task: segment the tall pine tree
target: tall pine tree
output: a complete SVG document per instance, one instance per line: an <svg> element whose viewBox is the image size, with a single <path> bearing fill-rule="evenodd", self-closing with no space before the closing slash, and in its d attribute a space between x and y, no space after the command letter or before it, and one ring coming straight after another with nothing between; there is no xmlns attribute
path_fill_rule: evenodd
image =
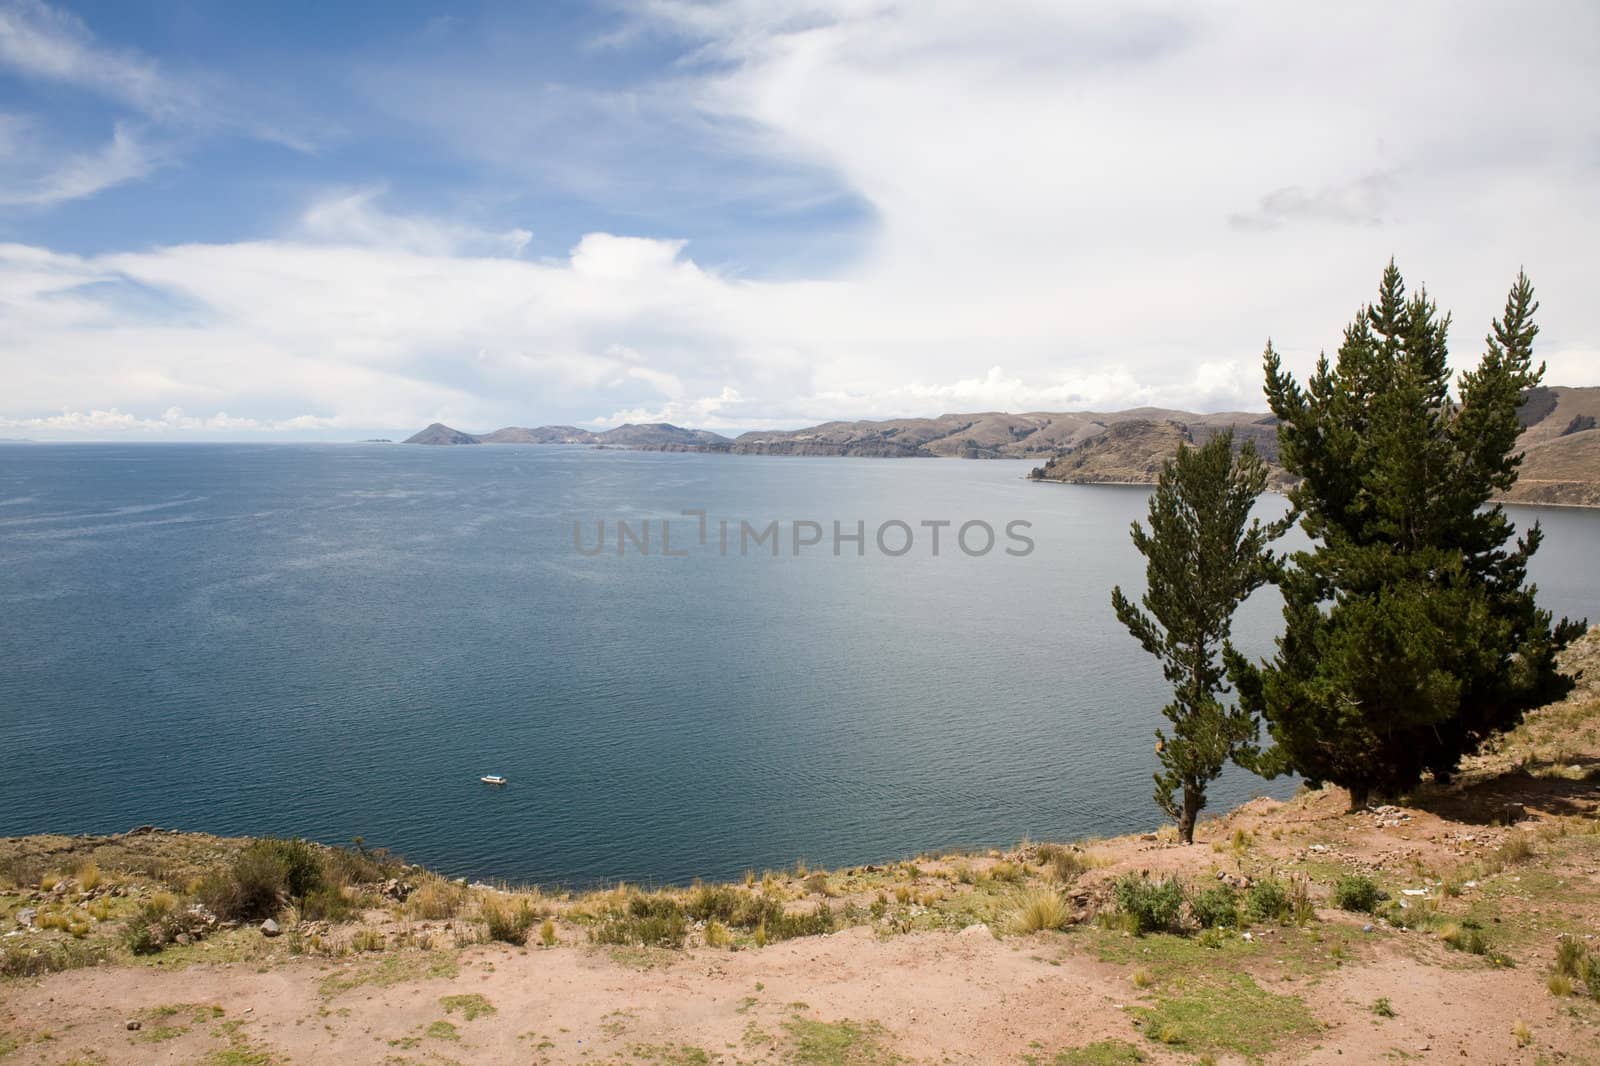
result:
<svg viewBox="0 0 1600 1066"><path fill-rule="evenodd" d="M1260 670L1234 657L1229 667L1244 704L1262 714L1276 743L1260 768L1297 771L1314 783L1329 781L1349 788L1353 806L1364 806L1373 792L1396 796L1429 772L1442 781L1492 732L1514 726L1527 709L1562 695L1572 684L1555 667L1554 654L1583 629L1537 608L1525 570L1542 537L1537 523L1519 540L1502 507L1489 501L1513 485L1521 458L1515 451L1521 398L1544 374L1531 358L1537 306L1527 276L1519 274L1477 369L1460 377L1458 403L1451 395L1446 337L1450 322L1423 293L1408 298L1400 272L1391 260L1376 299L1347 328L1333 365L1323 355L1303 390L1268 344L1265 359L1267 400L1278 420L1283 465L1304 480L1289 493L1314 547L1295 554L1281 581L1286 626L1275 659Z"/></svg>
<svg viewBox="0 0 1600 1066"><path fill-rule="evenodd" d="M1229 640L1233 612L1248 595L1267 581L1272 558L1266 546L1285 531L1292 518L1265 525L1249 515L1267 482L1266 468L1249 441L1234 456L1230 430L1194 450L1181 445L1175 458L1166 461L1148 508L1149 532L1134 522L1132 540L1147 562L1143 611L1115 587L1111 599L1117 617L1146 650L1160 659L1166 680L1174 686L1174 700L1162 709L1174 729L1170 739L1157 730L1157 749L1163 770L1155 775L1157 804L1177 821L1180 840L1190 844L1208 784L1241 749L1252 747L1259 729L1253 713L1223 704L1219 697L1227 692L1224 655L1233 656Z"/></svg>

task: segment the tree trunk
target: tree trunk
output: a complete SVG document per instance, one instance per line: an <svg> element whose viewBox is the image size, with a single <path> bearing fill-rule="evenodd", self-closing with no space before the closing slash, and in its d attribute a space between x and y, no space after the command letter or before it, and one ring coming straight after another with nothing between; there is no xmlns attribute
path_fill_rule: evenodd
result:
<svg viewBox="0 0 1600 1066"><path fill-rule="evenodd" d="M1371 785L1365 781L1349 784L1350 804L1349 811L1356 812L1365 809L1370 799Z"/></svg>
<svg viewBox="0 0 1600 1066"><path fill-rule="evenodd" d="M1195 824L1202 802L1201 795L1198 790L1185 786L1183 792L1183 801L1178 826L1178 834L1181 844L1192 844Z"/></svg>

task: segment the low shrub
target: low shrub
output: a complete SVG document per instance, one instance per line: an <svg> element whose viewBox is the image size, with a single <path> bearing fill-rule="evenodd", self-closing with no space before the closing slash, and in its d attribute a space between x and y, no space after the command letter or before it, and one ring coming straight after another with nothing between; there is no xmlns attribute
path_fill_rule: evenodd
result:
<svg viewBox="0 0 1600 1066"><path fill-rule="evenodd" d="M322 852L323 877L328 883L339 886L371 883L399 877L405 871L405 863L383 848L368 849L361 837L356 837L350 847L330 847Z"/></svg>
<svg viewBox="0 0 1600 1066"><path fill-rule="evenodd" d="M1510 834L1493 855L1493 861L1502 866L1513 865L1527 861L1534 855L1530 834L1516 830Z"/></svg>
<svg viewBox="0 0 1600 1066"><path fill-rule="evenodd" d="M519 900L515 906L497 899L485 900L482 910L487 936L492 940L520 946L525 945L530 931L538 917L527 900Z"/></svg>
<svg viewBox="0 0 1600 1066"><path fill-rule="evenodd" d="M307 893L301 906L301 916L304 920L338 922L345 921L354 915L359 908L340 888L331 885L317 888Z"/></svg>
<svg viewBox="0 0 1600 1066"><path fill-rule="evenodd" d="M1365 876L1357 875L1349 875L1340 878L1335 887L1333 895L1333 902L1342 909L1355 912L1372 913L1383 898L1383 894L1375 882Z"/></svg>
<svg viewBox="0 0 1600 1066"><path fill-rule="evenodd" d="M1072 882L1090 867L1090 863L1082 852L1064 845L1045 844L1038 847L1038 858L1056 880L1064 884Z"/></svg>
<svg viewBox="0 0 1600 1066"><path fill-rule="evenodd" d="M811 912L791 913L784 910L780 905L764 919L760 926L769 940L782 940L800 937L820 935L832 932L836 924L834 912L828 904L824 903Z"/></svg>
<svg viewBox="0 0 1600 1066"><path fill-rule="evenodd" d="M1488 951L1488 945L1479 927L1472 921L1465 921L1448 923L1440 929L1440 938L1450 948L1476 955L1485 955Z"/></svg>
<svg viewBox="0 0 1600 1066"><path fill-rule="evenodd" d="M1119 913L1124 917L1131 931L1140 934L1176 928L1183 902L1183 890L1176 878L1158 882L1143 877L1127 875L1117 881L1114 892Z"/></svg>
<svg viewBox="0 0 1600 1066"><path fill-rule="evenodd" d="M595 942L605 944L636 945L677 948L682 946L687 935L688 919L681 906L669 897L635 896L629 902L625 911L608 915L591 932L591 937Z"/></svg>
<svg viewBox="0 0 1600 1066"><path fill-rule="evenodd" d="M1577 991L1577 984L1581 982L1590 998L1600 1002L1600 960L1593 956L1585 943L1571 936L1562 936L1558 942L1554 973L1549 982L1551 993L1558 995L1569 995Z"/></svg>
<svg viewBox="0 0 1600 1066"><path fill-rule="evenodd" d="M303 902L310 893L326 887L325 873L321 854L317 846L300 839L289 840L267 838L254 841L240 852L229 869L208 873L197 889L202 902L220 917L241 921L253 921L274 916L287 901Z"/></svg>
<svg viewBox="0 0 1600 1066"><path fill-rule="evenodd" d="M698 884L692 889L684 908L687 914L696 921L720 920L725 923L742 924L737 919L752 896L727 885L710 885Z"/></svg>
<svg viewBox="0 0 1600 1066"><path fill-rule="evenodd" d="M165 915L160 913L152 913L148 902L139 912L130 918L124 927L121 938L124 946L134 955L152 955L160 952L167 942L162 927Z"/></svg>
<svg viewBox="0 0 1600 1066"><path fill-rule="evenodd" d="M413 917L424 920L442 920L454 917L460 910L465 900L466 892L461 886L438 878L430 878L422 882L406 900L406 909Z"/></svg>
<svg viewBox="0 0 1600 1066"><path fill-rule="evenodd" d="M1293 904L1290 893L1283 883L1274 879L1263 879L1253 883L1246 894L1245 911L1252 922L1264 924L1270 922L1286 923L1293 918Z"/></svg>
<svg viewBox="0 0 1600 1066"><path fill-rule="evenodd" d="M1193 895L1189 903L1196 921L1203 929L1236 927L1239 921L1237 898L1233 888L1225 884L1218 884Z"/></svg>
<svg viewBox="0 0 1600 1066"><path fill-rule="evenodd" d="M1558 940L1555 965L1556 972L1565 977L1583 979L1590 960L1588 948L1582 941L1570 936L1563 936Z"/></svg>

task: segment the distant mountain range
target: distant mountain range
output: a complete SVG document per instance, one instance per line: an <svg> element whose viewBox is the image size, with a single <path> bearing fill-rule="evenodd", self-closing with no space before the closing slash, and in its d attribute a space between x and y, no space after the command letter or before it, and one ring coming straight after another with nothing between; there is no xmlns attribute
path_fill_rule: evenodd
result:
<svg viewBox="0 0 1600 1066"><path fill-rule="evenodd" d="M700 451L745 454L913 458L917 457L1014 458L1048 457L1105 433L1109 426L1131 421L1176 421L1208 430L1233 426L1259 440L1263 447L1276 447L1272 416L1246 413L1199 414L1156 408L1142 408L1122 412L949 414L931 418L878 421L835 421L800 430L747 432L733 439L710 431L686 429L666 423L628 424L598 433L570 426L508 427L484 434L470 434L436 422L403 443L442 445L511 443L524 444L577 444L648 450Z"/></svg>
<svg viewBox="0 0 1600 1066"><path fill-rule="evenodd" d="M1047 459L1031 473L1038 480L1084 483L1154 483L1164 462L1181 442L1199 443L1230 427L1238 440L1251 439L1269 463L1275 488L1289 484L1289 476L1277 464L1276 420L1270 414L1241 412L1202 414L1159 408L1140 408L1118 412L945 414L936 418L830 422L800 430L747 432L733 439L707 430L686 429L666 423L628 424L598 433L570 426L508 427L484 434L470 434L435 422L403 443L437 445L510 444L571 444L644 450L741 454L907 458L926 457ZM1600 387L1543 387L1530 391L1521 413L1524 430L1518 441L1526 456L1518 483L1509 498L1514 501L1600 506Z"/></svg>

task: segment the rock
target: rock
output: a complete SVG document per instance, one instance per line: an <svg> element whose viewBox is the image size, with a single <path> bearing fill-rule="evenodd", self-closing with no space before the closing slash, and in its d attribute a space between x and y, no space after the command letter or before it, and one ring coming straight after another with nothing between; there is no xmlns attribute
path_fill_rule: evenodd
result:
<svg viewBox="0 0 1600 1066"><path fill-rule="evenodd" d="M280 932L280 928L277 922L270 918L263 921L259 927L262 935L269 938L278 936Z"/></svg>
<svg viewBox="0 0 1600 1066"><path fill-rule="evenodd" d="M381 883L379 887L380 894L385 898L399 902L404 902L415 889L415 886L408 882L395 879L390 879Z"/></svg>
<svg viewBox="0 0 1600 1066"><path fill-rule="evenodd" d="M33 928L35 918L37 913L36 909L30 908L25 908L18 911L15 916L17 923L25 928Z"/></svg>
<svg viewBox="0 0 1600 1066"><path fill-rule="evenodd" d="M137 1031L141 1029L142 1023L136 1019L130 1019L126 1021L125 1026L128 1031Z"/></svg>

